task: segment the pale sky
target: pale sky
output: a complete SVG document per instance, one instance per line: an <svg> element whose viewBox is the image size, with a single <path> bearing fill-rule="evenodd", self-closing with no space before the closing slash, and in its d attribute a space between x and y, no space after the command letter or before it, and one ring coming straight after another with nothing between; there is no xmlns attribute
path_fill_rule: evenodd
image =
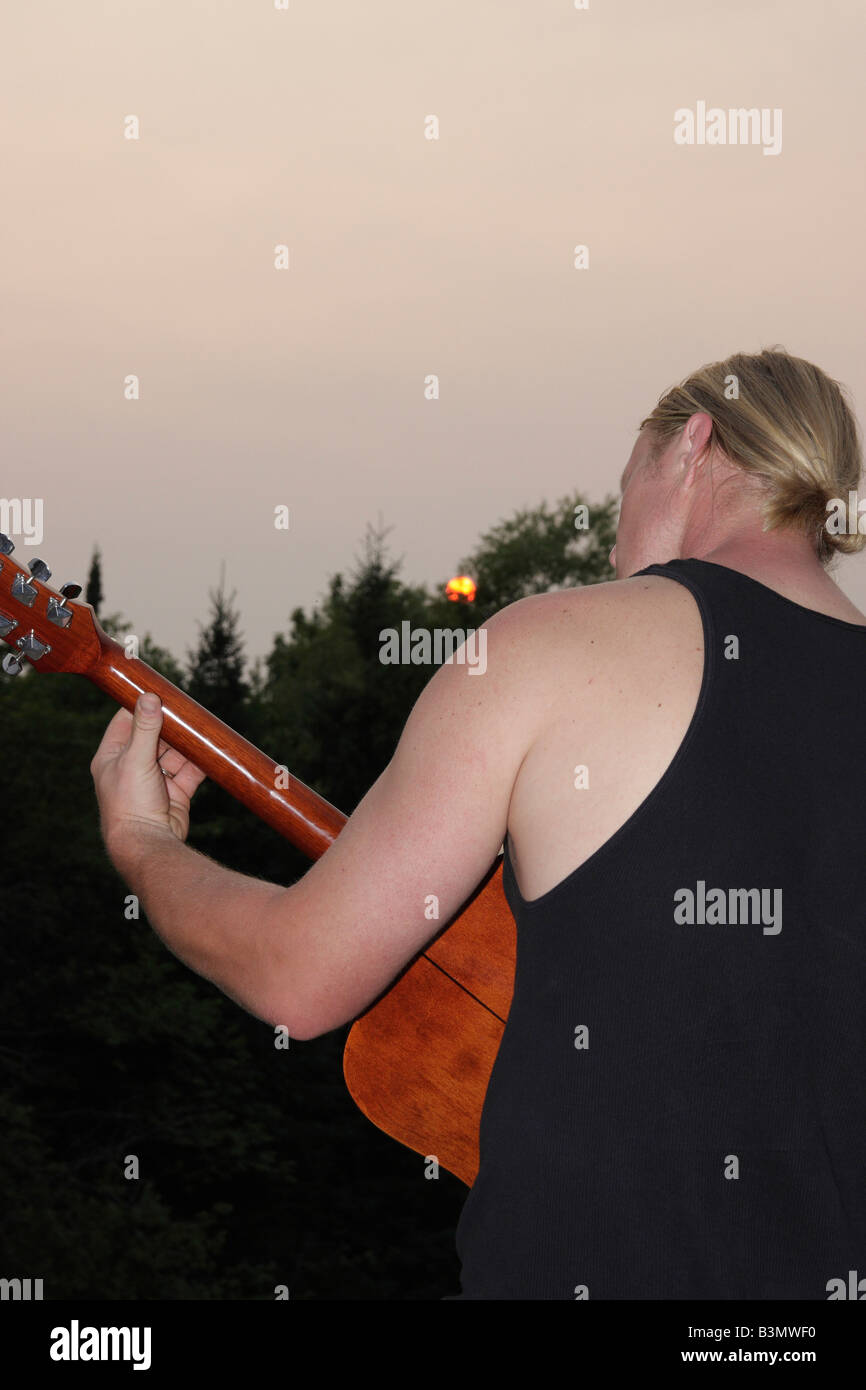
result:
<svg viewBox="0 0 866 1390"><path fill-rule="evenodd" d="M223 561L242 616L248 655L264 654L296 605L311 606L333 571L350 569L368 523L383 517L407 582L444 581L483 531L515 511L580 489L594 502L615 491L639 422L666 388L706 361L779 343L849 386L863 428L865 392L862 75L866 14L860 3L592 2L583 12L570 0L287 0L127 0L9 6L0 21L3 198L2 327L3 497L43 497L45 540L37 549L18 543L17 559L46 558L55 578L83 582L94 542L102 547L107 604L180 657L194 641ZM674 144L674 110L698 105L782 110L782 147ZM850 597L866 608L866 554L833 572ZM290 508L289 532L273 528L278 504ZM589 269L574 269L575 245L589 246ZM140 400L123 399L128 375L140 378ZM276 245L289 247L289 270L274 269ZM439 400L424 397L427 375L439 376ZM128 116L139 120L139 139L123 138ZM424 138L429 116L439 120L439 139Z"/></svg>

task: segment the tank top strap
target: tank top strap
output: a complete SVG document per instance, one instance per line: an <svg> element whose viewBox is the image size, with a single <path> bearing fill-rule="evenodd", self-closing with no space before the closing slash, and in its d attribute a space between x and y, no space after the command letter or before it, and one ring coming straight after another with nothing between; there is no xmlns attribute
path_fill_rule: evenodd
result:
<svg viewBox="0 0 866 1390"><path fill-rule="evenodd" d="M693 558L672 560L662 564L652 564L637 572L635 576L657 574L672 579L688 588L693 594L707 626L716 637L723 628L733 629L735 635L744 622L757 617L757 607L765 594L772 600L777 596L739 571Z"/></svg>

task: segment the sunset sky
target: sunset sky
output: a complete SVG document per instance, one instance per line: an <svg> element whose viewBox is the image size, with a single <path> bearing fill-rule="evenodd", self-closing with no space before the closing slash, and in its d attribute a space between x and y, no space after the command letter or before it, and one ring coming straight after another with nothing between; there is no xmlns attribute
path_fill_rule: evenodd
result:
<svg viewBox="0 0 866 1390"><path fill-rule="evenodd" d="M866 14L860 3L592 2L582 11L570 0L336 0L134 1L96 4L42 0L8 9L0 22L3 195L3 497L44 497L45 539L38 549L19 544L16 559L46 558L58 583L84 579L94 543L102 547L106 604L180 656L193 643L224 560L251 656L264 654L296 605L310 606L361 551L366 523L383 521L407 582L444 582L483 531L516 511L579 489L593 502L615 492L639 422L666 388L706 361L779 343L849 386L863 428L865 390L862 75ZM782 148L674 143L674 112L698 105L781 110ZM833 571L855 602L866 608L866 554ZM289 506L290 530L274 529L274 507ZM589 246L589 269L574 269L575 245ZM124 399L125 378L139 377L140 400ZM289 270L274 269L277 245L289 247ZM424 399L428 375L439 376L440 399ZM138 118L139 139L124 138L128 117Z"/></svg>

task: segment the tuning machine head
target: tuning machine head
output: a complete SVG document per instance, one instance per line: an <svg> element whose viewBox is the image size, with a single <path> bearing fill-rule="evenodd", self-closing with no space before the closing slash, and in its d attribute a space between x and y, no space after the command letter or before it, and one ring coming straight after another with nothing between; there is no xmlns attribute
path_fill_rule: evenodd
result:
<svg viewBox="0 0 866 1390"><path fill-rule="evenodd" d="M15 675L19 674L23 668L23 662L25 658L32 662L38 661L42 657L51 651L51 647L36 636L36 632L32 630L27 634L18 638L15 644L18 650L7 653L2 662L2 667L8 674Z"/></svg>
<svg viewBox="0 0 866 1390"><path fill-rule="evenodd" d="M68 626L73 616L72 610L66 607L68 600L77 598L82 591L81 586L74 583L66 583L60 587L61 600L52 595L49 599L47 609L47 618L56 625L64 628Z"/></svg>

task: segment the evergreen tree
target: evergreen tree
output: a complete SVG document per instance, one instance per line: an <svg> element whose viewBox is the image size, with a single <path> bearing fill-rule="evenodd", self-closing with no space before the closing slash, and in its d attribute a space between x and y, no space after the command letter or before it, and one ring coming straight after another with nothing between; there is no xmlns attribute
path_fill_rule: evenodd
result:
<svg viewBox="0 0 866 1390"><path fill-rule="evenodd" d="M384 531L367 526L363 555L348 578L333 575L325 601L309 616L300 608L292 612L289 638L278 635L267 661L268 679L259 705L261 745L348 815L381 772L392 755L410 709L432 674L431 668L415 665L384 665L380 659L382 629L397 628L407 619L413 628L429 627L432 601L425 588L404 585L398 577L399 562L386 559Z"/></svg>
<svg viewBox="0 0 866 1390"><path fill-rule="evenodd" d="M98 616L103 597L101 565L101 553L98 546L94 550L84 594L84 600L93 607L94 613Z"/></svg>
<svg viewBox="0 0 866 1390"><path fill-rule="evenodd" d="M187 653L189 675L187 684L188 694L226 723L235 728L243 721L243 710L249 694L249 686L244 674L245 664L239 614L234 605L235 593L226 596L223 565L218 589L210 591L211 615L207 626L199 624L200 634L196 650Z"/></svg>

